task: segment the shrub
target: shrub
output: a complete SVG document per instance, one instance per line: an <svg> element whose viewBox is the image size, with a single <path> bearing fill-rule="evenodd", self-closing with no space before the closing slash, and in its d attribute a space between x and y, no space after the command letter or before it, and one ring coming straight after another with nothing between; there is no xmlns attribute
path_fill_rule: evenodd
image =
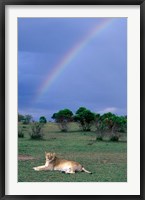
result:
<svg viewBox="0 0 145 200"><path fill-rule="evenodd" d="M119 140L119 135L113 135L110 137L110 141L114 142L118 142Z"/></svg>
<svg viewBox="0 0 145 200"><path fill-rule="evenodd" d="M44 135L43 134L43 130L42 129L44 125L44 123L35 122L31 124L31 130L30 135L31 139L42 139Z"/></svg>
<svg viewBox="0 0 145 200"><path fill-rule="evenodd" d="M23 138L24 137L24 133L22 128L19 128L18 131L18 136L19 138Z"/></svg>
<svg viewBox="0 0 145 200"><path fill-rule="evenodd" d="M97 142L98 141L103 141L103 136L99 135L96 137Z"/></svg>

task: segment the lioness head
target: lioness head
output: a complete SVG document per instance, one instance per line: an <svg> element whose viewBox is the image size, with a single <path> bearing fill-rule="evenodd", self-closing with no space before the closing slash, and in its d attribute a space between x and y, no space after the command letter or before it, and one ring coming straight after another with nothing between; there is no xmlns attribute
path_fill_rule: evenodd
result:
<svg viewBox="0 0 145 200"><path fill-rule="evenodd" d="M45 155L46 161L51 161L55 159L56 155L55 153L45 152Z"/></svg>

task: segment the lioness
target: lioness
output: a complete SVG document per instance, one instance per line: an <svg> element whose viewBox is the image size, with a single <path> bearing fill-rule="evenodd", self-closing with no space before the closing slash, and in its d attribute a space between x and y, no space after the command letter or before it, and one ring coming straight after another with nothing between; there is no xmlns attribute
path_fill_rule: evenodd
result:
<svg viewBox="0 0 145 200"><path fill-rule="evenodd" d="M46 170L57 170L62 172L74 174L77 171L83 171L87 173L92 173L88 171L82 166L82 165L76 162L58 158L55 153L49 153L45 152L45 155L46 161L45 165L36 167L33 167L33 169L37 171Z"/></svg>

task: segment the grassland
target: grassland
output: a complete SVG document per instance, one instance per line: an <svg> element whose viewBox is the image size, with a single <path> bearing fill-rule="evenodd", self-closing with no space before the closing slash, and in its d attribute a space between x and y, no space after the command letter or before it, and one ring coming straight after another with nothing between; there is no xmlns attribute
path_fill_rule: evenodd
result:
<svg viewBox="0 0 145 200"><path fill-rule="evenodd" d="M18 162L18 181L21 182L127 182L127 147L126 136L124 135L119 142L101 141L96 141L96 131L88 132L84 132L80 131L78 126L72 122L69 132L60 132L56 124L54 123L47 123L44 128L44 140L31 140L29 135L30 129L29 125L18 125L23 127L24 133L24 138L18 138L18 154L27 158L27 156L31 156L32 159L20 159ZM75 174L66 174L56 171L34 171L32 168L35 166L43 165L45 161L44 154L45 151L57 153L58 157L76 161L81 163L86 169L92 172L92 174L88 174L84 172L79 172Z"/></svg>

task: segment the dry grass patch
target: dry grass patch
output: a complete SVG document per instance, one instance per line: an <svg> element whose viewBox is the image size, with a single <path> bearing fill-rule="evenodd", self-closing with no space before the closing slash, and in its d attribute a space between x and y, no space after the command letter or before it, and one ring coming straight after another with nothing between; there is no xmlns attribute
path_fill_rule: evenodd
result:
<svg viewBox="0 0 145 200"><path fill-rule="evenodd" d="M28 160L32 160L37 159L29 155L23 155L19 154L18 156L18 160L24 161Z"/></svg>

